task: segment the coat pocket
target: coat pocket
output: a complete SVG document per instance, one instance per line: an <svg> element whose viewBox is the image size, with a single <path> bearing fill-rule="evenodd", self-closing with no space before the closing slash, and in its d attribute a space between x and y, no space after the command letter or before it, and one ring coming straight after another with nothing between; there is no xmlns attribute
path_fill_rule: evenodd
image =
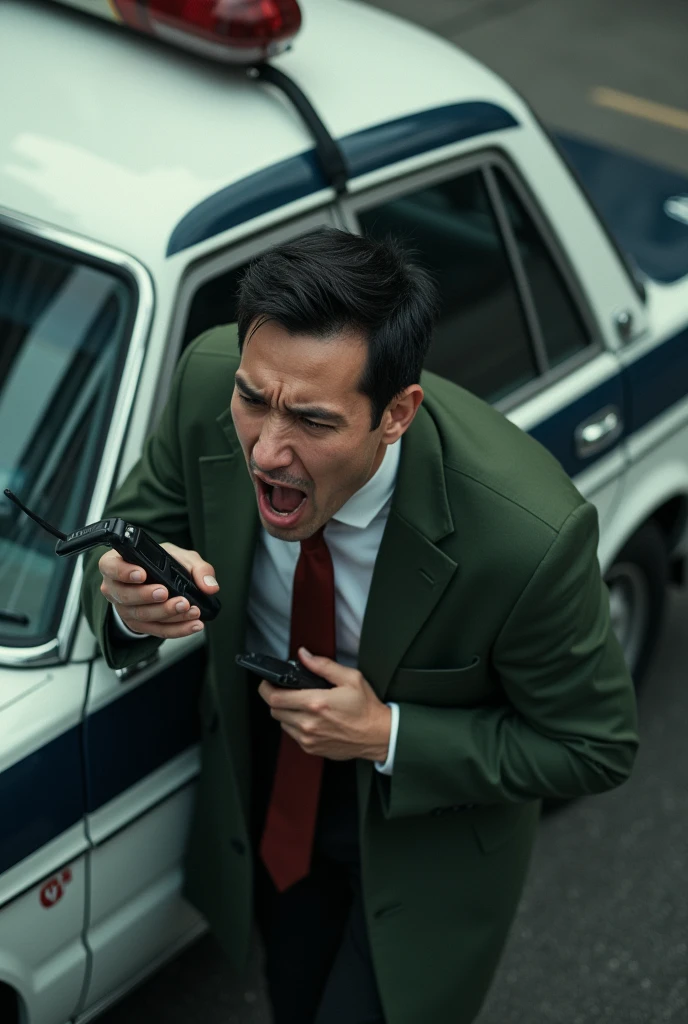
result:
<svg viewBox="0 0 688 1024"><path fill-rule="evenodd" d="M493 689L485 671L484 663L479 656L475 655L470 663L464 667L443 669L420 669L402 668L398 669L391 681L385 697L389 701L411 703L422 705L444 707L470 707L485 703Z"/></svg>

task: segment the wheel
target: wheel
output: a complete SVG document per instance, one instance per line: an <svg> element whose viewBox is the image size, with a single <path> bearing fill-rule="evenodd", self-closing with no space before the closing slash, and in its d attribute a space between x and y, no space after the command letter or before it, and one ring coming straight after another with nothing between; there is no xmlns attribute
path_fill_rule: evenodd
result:
<svg viewBox="0 0 688 1024"><path fill-rule="evenodd" d="M609 591L611 622L636 686L640 683L646 671L661 631L663 620L668 579L668 553L661 529L650 519L628 540L605 576Z"/></svg>
<svg viewBox="0 0 688 1024"><path fill-rule="evenodd" d="M0 982L0 1020L5 1024L18 1024L19 1016L18 1002L15 992L6 984Z"/></svg>

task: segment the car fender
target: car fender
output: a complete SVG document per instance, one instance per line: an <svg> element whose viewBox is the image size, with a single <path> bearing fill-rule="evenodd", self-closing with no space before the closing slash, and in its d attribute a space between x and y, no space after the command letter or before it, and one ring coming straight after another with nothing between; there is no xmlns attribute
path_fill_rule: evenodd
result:
<svg viewBox="0 0 688 1024"><path fill-rule="evenodd" d="M624 490L608 528L600 540L598 555L603 574L607 572L620 552L631 537L657 510L671 500L678 498L688 502L688 465L676 456L653 468L638 464L629 468ZM685 530L678 547L685 551L686 537Z"/></svg>

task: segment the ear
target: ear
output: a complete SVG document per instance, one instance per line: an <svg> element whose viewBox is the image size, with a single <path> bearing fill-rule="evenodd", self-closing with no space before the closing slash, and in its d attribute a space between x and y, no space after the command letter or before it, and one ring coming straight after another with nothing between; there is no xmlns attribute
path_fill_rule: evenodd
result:
<svg viewBox="0 0 688 1024"><path fill-rule="evenodd" d="M423 390L419 384L412 384L393 399L383 414L381 441L386 444L392 444L402 436L411 424L424 397Z"/></svg>

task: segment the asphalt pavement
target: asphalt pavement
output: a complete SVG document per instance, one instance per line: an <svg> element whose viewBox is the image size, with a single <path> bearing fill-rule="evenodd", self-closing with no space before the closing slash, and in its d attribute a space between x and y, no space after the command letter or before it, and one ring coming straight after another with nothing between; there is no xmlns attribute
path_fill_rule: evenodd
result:
<svg viewBox="0 0 688 1024"><path fill-rule="evenodd" d="M640 697L641 747L632 779L616 791L572 804L543 819L526 890L503 960L478 1024L684 1024L688 1019L688 688L688 591L672 591L664 635ZM599 139L659 163L688 172L688 131L678 127L688 119L687 59L688 3L679 0L451 0L376 0L376 5L394 11L453 40L503 75L524 95L546 122L574 133ZM102 1018L104 1024L270 1024L262 982L259 947L246 974L232 976L212 939L206 937Z"/></svg>
<svg viewBox="0 0 688 1024"><path fill-rule="evenodd" d="M375 0L374 5L410 19L456 43L502 76L525 97L545 123L569 132L604 142L679 171L688 171L688 2L682 0L471 0ZM673 123L683 124L683 128L668 126Z"/></svg>

